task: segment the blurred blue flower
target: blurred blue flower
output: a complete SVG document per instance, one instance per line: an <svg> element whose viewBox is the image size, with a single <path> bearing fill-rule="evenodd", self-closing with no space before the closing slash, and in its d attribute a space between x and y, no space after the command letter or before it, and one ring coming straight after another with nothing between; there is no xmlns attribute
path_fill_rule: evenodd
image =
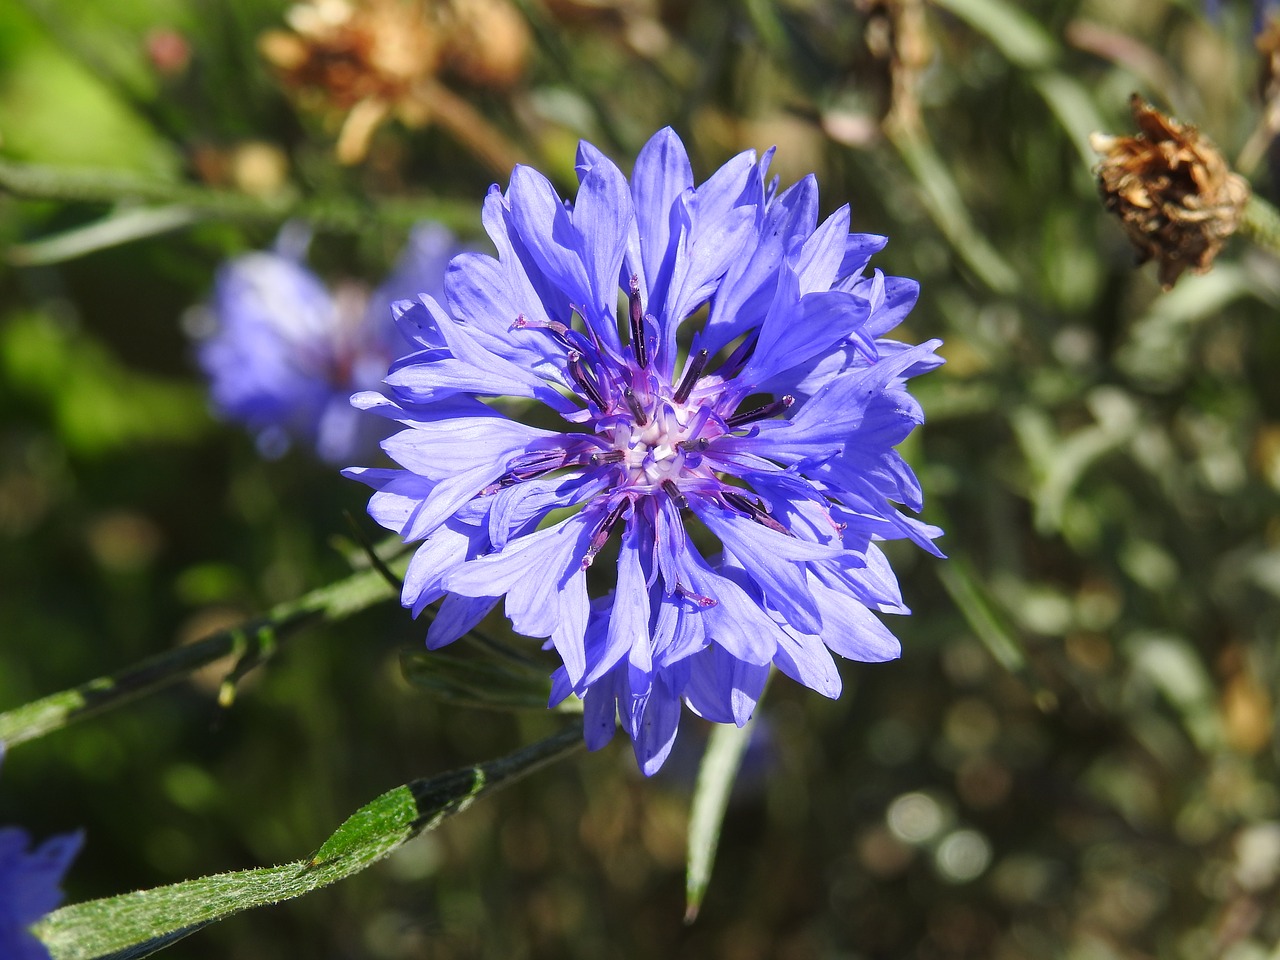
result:
<svg viewBox="0 0 1280 960"><path fill-rule="evenodd" d="M211 308L217 329L199 345L198 360L210 379L213 403L220 416L243 423L256 434L261 453L272 458L282 455L293 440L307 444L326 462L339 463L371 455L386 433L373 418L361 416L349 403L352 392L378 388L393 358L405 349L390 317L389 304L403 297L442 290L445 266L457 248L451 233L436 224L415 229L394 273L373 294L353 283L330 290L300 261L306 242L295 231L285 230L276 251L251 252L227 262L218 273Z"/></svg>
<svg viewBox="0 0 1280 960"><path fill-rule="evenodd" d="M53 837L32 851L29 836L19 828L0 828L0 958L7 960L49 960L50 953L30 931L31 927L62 902L59 886L63 875L78 852L83 840L82 834L76 833Z"/></svg>
<svg viewBox="0 0 1280 960"><path fill-rule="evenodd" d="M1261 32L1265 26L1268 16L1280 8L1280 3L1275 0L1251 0L1253 15L1252 21L1254 34ZM1222 0L1204 0L1204 9L1207 17L1216 22L1222 14Z"/></svg>
<svg viewBox="0 0 1280 960"><path fill-rule="evenodd" d="M395 305L398 323L419 348L392 366L389 395L362 393L352 401L404 425L382 447L403 469L353 468L345 472L374 487L370 515L409 541L424 540L407 571L402 599L415 613L444 598L426 637L431 648L453 641L479 622L501 597L515 631L547 640L564 663L554 677L553 702L574 693L585 699L588 745L594 749L611 738L619 714L645 773L657 771L672 747L683 703L706 719L742 724L751 715L771 666L830 697L842 686L830 652L869 662L897 657L899 643L871 612L908 613L878 541L907 537L933 553L938 529L898 512L896 502L920 510L920 485L895 448L924 417L904 382L940 364L935 341L912 347L885 338L915 304L918 284L866 269L884 237L850 233L847 205L819 224L817 184L812 175L782 193L766 175L772 154L740 153L697 187L682 141L666 128L641 149L630 181L593 146L581 143L577 159L580 188L571 207L539 173L517 166L507 192L491 188L483 218L499 257L463 253L448 268L443 302L428 296ZM553 430L516 422L480 398L504 396L544 405ZM612 592L591 600L587 570L610 542L618 543ZM715 554L698 545L708 533L720 543Z"/></svg>

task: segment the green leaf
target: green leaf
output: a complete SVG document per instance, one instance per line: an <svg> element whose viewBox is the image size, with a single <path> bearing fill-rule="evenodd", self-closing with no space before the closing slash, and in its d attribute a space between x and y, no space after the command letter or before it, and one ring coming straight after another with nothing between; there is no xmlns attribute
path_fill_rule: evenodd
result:
<svg viewBox="0 0 1280 960"><path fill-rule="evenodd" d="M546 709L551 689L550 681L545 675L487 659L465 658L454 655L414 648L401 652L401 664L404 675L408 681L447 702L461 705L497 709Z"/></svg>
<svg viewBox="0 0 1280 960"><path fill-rule="evenodd" d="M367 868L419 833L466 809L474 800L576 750L582 743L582 723L576 722L552 736L499 759L428 779L416 780L385 793L350 816L311 857L278 866L213 875L168 886L67 906L53 913L34 929L55 960L131 960L149 955L207 925L244 910L291 899L332 884Z"/></svg>
<svg viewBox="0 0 1280 960"><path fill-rule="evenodd" d="M971 28L985 36L1011 63L1028 70L1045 69L1054 65L1060 53L1060 48L1052 36L1030 15L1015 5L1001 0L937 0L938 5L967 22Z"/></svg>
<svg viewBox="0 0 1280 960"><path fill-rule="evenodd" d="M741 727L730 724L717 724L713 727L700 768L691 807L688 834L685 923L691 923L696 919L709 882L729 797L749 741L755 717Z"/></svg>
<svg viewBox="0 0 1280 960"><path fill-rule="evenodd" d="M1033 17L1016 5L1002 0L937 0L939 6L967 22L970 27L987 38L1010 63L1032 74L1031 81L1071 138L1085 165L1091 167L1096 159L1088 144L1089 133L1103 129L1104 125L1085 86L1074 78L1054 68L1063 52L1058 40Z"/></svg>
<svg viewBox="0 0 1280 960"><path fill-rule="evenodd" d="M886 131L918 185L922 203L956 254L993 292L1011 295L1018 287L1018 274L975 225L959 186L923 129L895 125Z"/></svg>
<svg viewBox="0 0 1280 960"><path fill-rule="evenodd" d="M940 580L966 621L996 662L1013 674L1026 671L1027 661L1020 641L997 610L997 606L976 579L968 562L953 553L946 563L936 565Z"/></svg>
<svg viewBox="0 0 1280 960"><path fill-rule="evenodd" d="M71 260L90 253L187 227L199 221L200 215L181 204L155 207L120 207L102 219L31 243L13 245L5 253L10 263L20 266L45 265Z"/></svg>

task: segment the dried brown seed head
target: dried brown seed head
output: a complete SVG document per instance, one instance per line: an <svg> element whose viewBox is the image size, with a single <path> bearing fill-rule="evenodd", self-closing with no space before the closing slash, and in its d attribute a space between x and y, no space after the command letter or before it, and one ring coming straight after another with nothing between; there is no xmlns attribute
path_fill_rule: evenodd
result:
<svg viewBox="0 0 1280 960"><path fill-rule="evenodd" d="M259 47L265 58L275 66L285 87L303 95L317 98L326 106L343 112L372 97L392 105L409 94L417 83L434 75L438 62L439 31L424 3L395 0L311 0L291 8L287 16L292 31L270 31L262 36Z"/></svg>
<svg viewBox="0 0 1280 960"><path fill-rule="evenodd" d="M449 0L449 32L444 55L451 71L469 82L480 86L502 89L514 85L523 74L531 45L530 31L526 22L517 9L505 0Z"/></svg>
<svg viewBox="0 0 1280 960"><path fill-rule="evenodd" d="M1207 271L1228 237L1238 228L1251 191L1246 180L1233 172L1217 148L1191 125L1183 125L1165 116L1134 93L1130 103L1139 132L1136 136L1093 135L1090 146L1103 157L1096 171L1104 206L1117 216L1143 262L1152 258L1159 263L1158 277L1165 290L1171 287L1185 269L1200 273Z"/></svg>

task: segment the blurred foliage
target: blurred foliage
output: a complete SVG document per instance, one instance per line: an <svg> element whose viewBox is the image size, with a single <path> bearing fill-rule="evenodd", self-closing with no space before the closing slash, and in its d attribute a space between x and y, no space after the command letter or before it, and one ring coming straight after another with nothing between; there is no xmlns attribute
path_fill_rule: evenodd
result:
<svg viewBox="0 0 1280 960"><path fill-rule="evenodd" d="M1280 940L1280 803L1275 736L1280 605L1280 329L1280 263L1237 239L1212 272L1163 294L1098 204L1085 138L1095 126L1126 133L1128 93L1139 90L1238 155L1260 122L1250 4L1226 4L1212 21L1193 0L688 0L518 0L532 44L523 78L503 90L444 75L444 80L514 150L569 188L576 140L586 136L624 164L656 126L674 124L704 175L738 149L775 145L784 182L816 171L827 211L851 202L857 228L891 236L878 266L923 283L907 339L943 336L948 366L915 384L931 422L908 444L952 561L894 552L914 616L896 623L905 656L893 665L843 664L846 694L832 703L780 681L772 685L730 809L710 887L695 925L683 926L685 826L703 731L692 719L664 773L645 783L623 744L537 774L332 890L220 924L172 948L175 958L639 958L1266 958ZM209 220L57 262L0 271L0 707L11 707L224 627L344 574L348 513L362 514L365 492L298 454L260 463L250 440L206 415L184 331L224 256L271 242L271 216ZM217 707L218 672L12 753L0 782L0 818L45 834L83 824L89 840L68 881L72 901L296 858L373 795L407 780L505 753L555 728L556 716L486 712L433 699L403 677L400 651L420 643L424 628L390 605L311 632L247 680L231 709ZM494 177L448 125L381 124L359 166L334 161L334 128L279 90L255 43L285 15L274 0L28 0L0 5L0 149L7 160L130 173L167 185L383 206L433 196L475 204ZM106 203L0 195L0 242L30 244L112 216ZM319 234L312 257L328 276L382 277L405 233L396 229ZM1276 198L1267 162L1245 172L1260 195Z"/></svg>

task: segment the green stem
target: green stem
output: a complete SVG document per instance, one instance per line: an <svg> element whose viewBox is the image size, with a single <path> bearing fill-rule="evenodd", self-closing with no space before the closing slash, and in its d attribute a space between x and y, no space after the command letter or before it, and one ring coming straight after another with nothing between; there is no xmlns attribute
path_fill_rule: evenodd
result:
<svg viewBox="0 0 1280 960"><path fill-rule="evenodd" d="M1254 193L1245 207L1239 230L1242 234L1257 244L1280 256L1280 211Z"/></svg>
<svg viewBox="0 0 1280 960"><path fill-rule="evenodd" d="M392 598L397 591L377 570L367 570L311 592L297 600L280 605L266 615L236 627L217 632L197 642L154 657L115 674L101 677L0 714L0 742L8 747L34 739L174 683L201 668L232 654L238 658L223 689L221 701L228 704L234 691L234 682L255 666L269 659L278 649L280 641L313 622L338 622L379 602ZM406 557L393 564L402 573L408 562Z"/></svg>
<svg viewBox="0 0 1280 960"><path fill-rule="evenodd" d="M288 194L270 198L111 170L87 168L62 168L0 160L0 191L24 199L110 204L126 201L183 207L205 219L276 222L293 217L304 218L319 229L337 232L357 232L368 227L393 225L408 226L421 220L433 220L460 232L474 232L478 225L478 209L475 204L437 198L390 198L365 202L343 197L300 197Z"/></svg>

